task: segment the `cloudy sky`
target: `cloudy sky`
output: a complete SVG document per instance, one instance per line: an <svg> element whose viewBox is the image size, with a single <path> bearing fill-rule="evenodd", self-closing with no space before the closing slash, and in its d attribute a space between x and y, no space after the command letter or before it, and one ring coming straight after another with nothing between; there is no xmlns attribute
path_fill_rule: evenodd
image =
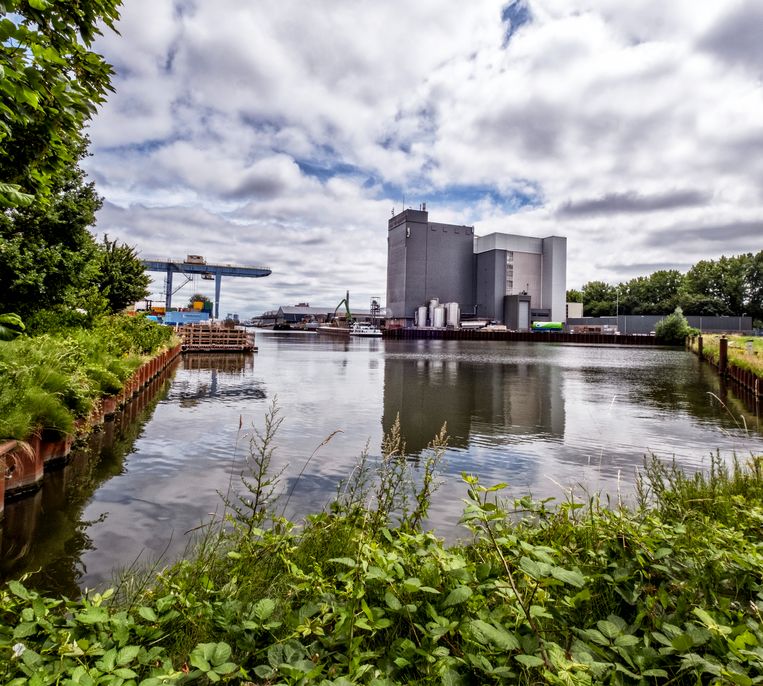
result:
<svg viewBox="0 0 763 686"><path fill-rule="evenodd" d="M686 269L697 260L763 249L763 6L759 0L641 0L627 4L619 0L520 0L508 3L495 0L327 0L316 4L289 0L124 0L118 35L108 33L96 45L116 69L115 92L89 127L93 153L85 166L105 198L96 229L136 246L144 257L181 258L190 253L218 262L268 266L274 273L265 279L223 279L221 310L248 316L282 304L336 305L349 289L353 306L366 308L371 296L386 296L386 223L392 212L426 203L432 220L474 225L477 235L498 231L539 236L562 235L568 238L568 288L599 278L614 283L662 268ZM213 282L200 281L177 293L178 304L194 290L213 295ZM162 300L163 285L158 274L153 296Z"/></svg>

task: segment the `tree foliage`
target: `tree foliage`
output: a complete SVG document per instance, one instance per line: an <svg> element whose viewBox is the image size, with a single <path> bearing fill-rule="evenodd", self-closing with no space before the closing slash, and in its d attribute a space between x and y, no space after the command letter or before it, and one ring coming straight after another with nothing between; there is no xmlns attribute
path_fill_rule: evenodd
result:
<svg viewBox="0 0 763 686"><path fill-rule="evenodd" d="M119 312L132 303L147 297L150 279L134 248L125 244L119 244L116 240L111 242L106 234L101 247L98 283L100 291L107 300L109 310L113 313Z"/></svg>
<svg viewBox="0 0 763 686"><path fill-rule="evenodd" d="M25 317L33 311L64 306L81 307L88 291L94 291L99 268L98 248L89 229L95 222L95 214L102 205L93 184L87 181L84 173L75 163L58 170L50 180L48 196L44 201L38 197L29 205L6 210L0 214L0 311L14 311ZM78 149L78 159L85 155L84 141ZM97 292L91 292L91 296L97 300Z"/></svg>
<svg viewBox="0 0 763 686"><path fill-rule="evenodd" d="M105 238L99 245L91 231L102 203L92 182L87 181L84 172L75 164L58 170L51 179L47 199L37 197L27 206L8 209L0 214L0 312L16 312L39 328L40 312L49 311L56 313L55 319L83 319L75 314L76 309L85 312L85 323L101 312L117 312L147 295L150 279L132 247ZM78 159L86 155L84 139L78 149Z"/></svg>
<svg viewBox="0 0 763 686"><path fill-rule="evenodd" d="M763 251L756 254L749 253L730 257L723 256L717 260L703 260L697 263L684 275L676 270L659 270L647 276L640 276L623 283L613 286L602 281L592 281L585 284L581 290L585 316L614 316L617 310L620 314L651 315L672 312L679 306L685 314L705 316L734 315L749 315L756 319L763 319Z"/></svg>
<svg viewBox="0 0 763 686"><path fill-rule="evenodd" d="M58 174L76 163L82 128L111 89L112 67L91 48L103 25L114 30L120 0L0 0L0 147L0 206L12 207L30 204L34 195L47 196Z"/></svg>
<svg viewBox="0 0 763 686"><path fill-rule="evenodd" d="M601 316L614 315L616 308L616 293L614 287L602 281L592 281L585 284L582 289L582 301L584 304L584 314L587 316Z"/></svg>

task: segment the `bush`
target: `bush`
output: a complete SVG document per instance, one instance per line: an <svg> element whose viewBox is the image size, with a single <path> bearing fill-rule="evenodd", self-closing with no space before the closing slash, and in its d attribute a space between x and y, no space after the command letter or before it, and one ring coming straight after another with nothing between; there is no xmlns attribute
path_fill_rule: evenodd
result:
<svg viewBox="0 0 763 686"><path fill-rule="evenodd" d="M656 339L660 342L669 345L682 345L688 335L692 334L692 330L680 307L677 307L674 312L658 322L655 328Z"/></svg>

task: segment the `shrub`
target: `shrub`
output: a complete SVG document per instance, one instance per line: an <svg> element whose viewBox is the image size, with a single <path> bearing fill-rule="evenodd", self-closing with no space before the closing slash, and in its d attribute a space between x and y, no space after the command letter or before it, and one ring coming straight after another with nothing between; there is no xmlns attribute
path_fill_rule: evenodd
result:
<svg viewBox="0 0 763 686"><path fill-rule="evenodd" d="M692 330L680 307L677 307L674 312L658 322L655 328L655 333L657 340L668 345L679 345L683 344L686 338L690 334Z"/></svg>

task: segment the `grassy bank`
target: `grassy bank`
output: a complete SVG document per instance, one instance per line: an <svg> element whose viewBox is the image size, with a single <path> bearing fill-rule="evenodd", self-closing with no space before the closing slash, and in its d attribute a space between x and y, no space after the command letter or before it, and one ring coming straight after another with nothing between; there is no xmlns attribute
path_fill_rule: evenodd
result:
<svg viewBox="0 0 763 686"><path fill-rule="evenodd" d="M728 361L740 368L751 372L763 379L763 337L728 335ZM703 334L703 353L717 365L719 359L720 335ZM698 344L694 336L691 340L692 349L696 352ZM751 341L753 350L748 351L748 345Z"/></svg>
<svg viewBox="0 0 763 686"><path fill-rule="evenodd" d="M58 434L72 434L76 419L88 416L101 396L117 394L134 370L149 356L170 345L173 339L172 329L161 327L143 318L116 315L101 318L88 328L70 328L34 336L22 336L10 341L0 341L0 439L25 439L36 431Z"/></svg>
<svg viewBox="0 0 763 686"><path fill-rule="evenodd" d="M414 474L397 431L387 438L378 462L365 455L330 507L298 525L280 516L285 504L269 468L279 416L272 411L261 434L253 435L246 475L226 499L226 522L207 525L194 551L170 568L127 576L113 591L76 600L44 598L13 581L0 594L0 675L3 684L99 684L156 686L163 683L345 684L600 683L756 683L763 679L763 457L727 468L715 460L709 473L687 477L674 467L647 462L638 489L638 506L608 508L593 498L583 504L501 500L501 485L485 487L466 474L470 494L462 515L468 542L450 546L423 528L446 438L439 436Z"/></svg>

